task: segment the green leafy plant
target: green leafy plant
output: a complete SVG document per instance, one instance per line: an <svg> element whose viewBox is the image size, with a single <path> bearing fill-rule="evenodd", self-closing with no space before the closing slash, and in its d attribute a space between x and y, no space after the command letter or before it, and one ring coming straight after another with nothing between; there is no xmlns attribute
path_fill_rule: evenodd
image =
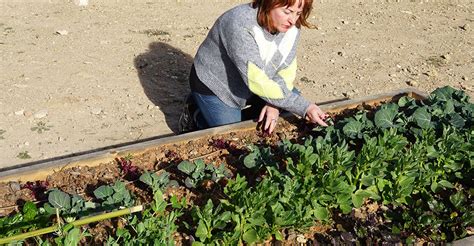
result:
<svg viewBox="0 0 474 246"><path fill-rule="evenodd" d="M82 238L91 236L91 234L86 231L81 231L81 229L73 226L72 224L67 224L67 225L63 227L57 232L59 236L54 239L54 242L59 246L74 246L78 245Z"/></svg>
<svg viewBox="0 0 474 246"><path fill-rule="evenodd" d="M266 147L260 148L254 145L249 145L248 147L250 151L250 153L246 155L243 159L244 166L248 168L257 168L257 169L263 166L270 165L271 163L272 154L270 148Z"/></svg>
<svg viewBox="0 0 474 246"><path fill-rule="evenodd" d="M182 211L186 206L186 201L183 197L180 202L175 196L171 197L171 207L170 211L165 211L169 204L164 200L162 190L156 189L153 194L154 200L149 208L145 210L142 214L138 216L135 215L130 219L125 220L128 222L124 228L118 228L115 237L109 237L106 245L175 245L174 235L178 228L176 221L183 214Z"/></svg>
<svg viewBox="0 0 474 246"><path fill-rule="evenodd" d="M113 205L122 205L128 207L133 205L134 201L131 196L124 183L120 181L116 181L113 185L105 185L101 186L94 190L94 194L96 198L102 200L102 206Z"/></svg>
<svg viewBox="0 0 474 246"><path fill-rule="evenodd" d="M81 197L77 195L71 195L57 189L52 189L48 191L48 202L44 204L40 211L48 215L53 215L57 214L59 215L63 215L68 223L73 221L80 215L85 212L96 208L97 204L93 202L86 201Z"/></svg>
<svg viewBox="0 0 474 246"><path fill-rule="evenodd" d="M34 203L28 200L23 206L20 212L12 216L7 216L0 219L0 236L11 236L15 235L24 231L33 230L49 224L49 218L41 215L40 211Z"/></svg>
<svg viewBox="0 0 474 246"><path fill-rule="evenodd" d="M195 235L200 239L199 243L194 241L193 245L199 245L210 244L215 243L219 241L222 242L224 236L219 234L224 228L230 224L232 215L230 211L223 211L221 203L216 207L214 207L213 201L209 199L206 204L202 209L199 207L194 207L192 213L193 219L198 221L196 230Z"/></svg>
<svg viewBox="0 0 474 246"><path fill-rule="evenodd" d="M146 172L141 175L139 179L142 182L146 184L151 187L153 191L157 190L161 190L168 186L173 186L177 187L178 185L177 181L173 180L170 180L170 175L168 172L164 171L158 175L155 173Z"/></svg>
<svg viewBox="0 0 474 246"><path fill-rule="evenodd" d="M212 180L213 182L217 182L221 179L230 177L230 173L225 167L222 163L218 168L210 164L206 165L202 159L198 159L193 162L186 161L182 161L177 167L180 171L187 175L187 176L184 182L187 188L195 188L201 185L203 181L208 180Z"/></svg>

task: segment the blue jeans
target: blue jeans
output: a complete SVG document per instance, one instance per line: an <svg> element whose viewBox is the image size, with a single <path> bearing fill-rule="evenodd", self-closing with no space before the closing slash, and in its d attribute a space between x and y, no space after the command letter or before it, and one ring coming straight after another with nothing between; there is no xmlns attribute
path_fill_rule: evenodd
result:
<svg viewBox="0 0 474 246"><path fill-rule="evenodd" d="M254 119L258 117L262 108L266 105L266 102L257 96L248 100L251 107L247 109L243 110L239 108L234 108L227 105L215 95L206 95L195 92L191 92L199 110L195 120L198 128L201 129L234 123L244 120ZM300 92L294 87L293 92L300 94Z"/></svg>
<svg viewBox="0 0 474 246"><path fill-rule="evenodd" d="M216 96L214 95L206 95L195 92L192 92L192 95L199 109L199 112L196 117L196 123L198 128L202 129L233 123L242 121L242 110L239 108L234 108L227 105Z"/></svg>

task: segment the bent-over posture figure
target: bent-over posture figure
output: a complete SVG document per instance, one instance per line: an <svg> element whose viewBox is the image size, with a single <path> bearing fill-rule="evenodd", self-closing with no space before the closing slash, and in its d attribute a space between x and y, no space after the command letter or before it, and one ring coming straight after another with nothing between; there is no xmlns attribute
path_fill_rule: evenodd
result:
<svg viewBox="0 0 474 246"><path fill-rule="evenodd" d="M286 110L305 118L311 122L326 126L324 120L327 116L318 106L305 99L293 85L296 76L297 66L296 51L301 26L310 26L307 20L311 10L312 0L256 0L251 3L240 5L229 10L217 19L206 38L197 51L190 75L191 96L197 106L197 112L192 116L200 129L232 123L258 116L258 121L263 123L263 129L271 133L274 129L281 109ZM245 114L245 107L251 106L250 114Z"/></svg>

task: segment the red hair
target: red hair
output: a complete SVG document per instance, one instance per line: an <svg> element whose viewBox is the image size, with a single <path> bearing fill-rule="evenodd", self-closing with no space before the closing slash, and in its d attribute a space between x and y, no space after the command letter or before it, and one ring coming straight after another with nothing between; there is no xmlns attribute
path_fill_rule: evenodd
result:
<svg viewBox="0 0 474 246"><path fill-rule="evenodd" d="M273 33L277 31L273 25L273 21L269 14L272 9L279 7L292 6L298 2L300 7L304 1L304 4L302 12L295 24L296 27L299 28L303 26L310 28L314 28L314 26L307 21L307 17L308 18L312 9L313 0L253 0L252 7L254 8L258 8L257 16L257 20L258 24L266 29L270 32Z"/></svg>

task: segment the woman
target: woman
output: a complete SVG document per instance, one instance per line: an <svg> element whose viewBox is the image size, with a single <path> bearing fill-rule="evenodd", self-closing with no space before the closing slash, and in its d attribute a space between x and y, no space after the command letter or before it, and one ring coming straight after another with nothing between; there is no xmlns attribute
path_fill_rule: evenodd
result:
<svg viewBox="0 0 474 246"><path fill-rule="evenodd" d="M190 75L191 95L197 106L199 112L193 116L199 129L237 122L246 118L243 110L250 104L253 110L257 109L258 122L262 123L263 129L270 133L274 130L281 109L294 113L305 118L311 122L326 126L324 121L327 116L318 106L302 97L293 85L297 70L296 61L296 48L299 36L299 30L301 26L310 26L307 20L311 10L312 0L254 0L253 3L240 5L229 10L219 17L206 38L199 48L194 60Z"/></svg>

